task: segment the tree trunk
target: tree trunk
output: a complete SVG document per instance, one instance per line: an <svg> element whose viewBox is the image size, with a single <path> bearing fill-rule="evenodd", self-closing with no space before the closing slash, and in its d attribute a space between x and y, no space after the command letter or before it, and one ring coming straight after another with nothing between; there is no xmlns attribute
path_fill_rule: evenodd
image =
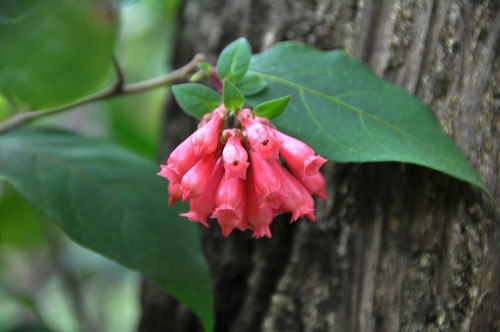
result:
<svg viewBox="0 0 500 332"><path fill-rule="evenodd" d="M272 224L272 239L253 240L250 233L235 232L224 239L218 226L207 229L201 226L202 241L213 279L217 332L304 331L500 331L500 219L498 210L480 190L443 174L415 165L396 163L341 164L329 162L323 168L327 181L328 201L317 201L315 223L303 219L291 225L281 218ZM407 89L428 104L441 124L476 168L500 205L500 3L495 0L226 0L186 0L182 11L174 62L175 67L184 64L197 52L206 53L209 62L215 63L217 54L230 42L241 36L248 37L254 52L260 52L283 40L299 40L323 50L341 48L368 63L375 73ZM143 283L143 316L139 331L201 331L201 327L190 313L151 282ZM166 111L162 161L166 160L169 152L191 132L195 124L171 102Z"/></svg>

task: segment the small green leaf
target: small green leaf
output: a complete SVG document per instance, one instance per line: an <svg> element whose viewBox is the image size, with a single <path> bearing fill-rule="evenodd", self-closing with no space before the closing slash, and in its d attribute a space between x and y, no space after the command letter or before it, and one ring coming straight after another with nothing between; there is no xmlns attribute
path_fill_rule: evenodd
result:
<svg viewBox="0 0 500 332"><path fill-rule="evenodd" d="M200 82L207 78L206 73L204 71L200 70L199 71L192 75L189 81L193 83Z"/></svg>
<svg viewBox="0 0 500 332"><path fill-rule="evenodd" d="M233 82L241 80L247 71L250 63L251 55L251 49L248 41L244 38L240 38L227 46L221 53L217 63L217 69L221 78L226 78Z"/></svg>
<svg viewBox="0 0 500 332"><path fill-rule="evenodd" d="M221 104L221 99L219 94L213 90L203 85L194 83L186 83L188 84L173 85L172 89L177 102L184 111L193 116L200 118L204 115L212 111Z"/></svg>
<svg viewBox="0 0 500 332"><path fill-rule="evenodd" d="M254 109L254 113L259 116L264 117L270 119L274 119L283 113L288 105L289 101L290 101L291 95L285 97L265 102L259 105Z"/></svg>
<svg viewBox="0 0 500 332"><path fill-rule="evenodd" d="M267 87L267 83L259 74L251 72L247 72L243 78L235 84L242 94L246 97L252 96L261 92Z"/></svg>
<svg viewBox="0 0 500 332"><path fill-rule="evenodd" d="M204 259L196 225L177 214L190 210L186 204L177 204L172 208L168 208L167 180L155 175L159 170L158 166L122 148L100 140L82 137L67 132L40 128L29 128L0 135L0 178L12 184L15 190L51 221L55 223L74 241L153 280L196 313L207 332L213 331L213 302L208 268Z"/></svg>
<svg viewBox="0 0 500 332"><path fill-rule="evenodd" d="M341 51L321 51L298 42L284 42L276 45L269 50L253 56L249 72L259 73L268 83L268 88L262 93L247 99L248 103L253 106L280 96L289 95L293 96L286 112L274 121L280 130L307 143L319 154L326 158L341 162L357 162L396 161L417 164L437 170L477 186L482 189L492 197L478 173L438 124L434 116L424 104L402 88L379 78L361 61L354 58Z"/></svg>
<svg viewBox="0 0 500 332"><path fill-rule="evenodd" d="M113 50L117 27L117 15L107 6L91 0L70 1L50 0L24 0L22 1L0 1L0 10L0 89L5 93L36 108L43 108L66 103L82 97L95 91L109 74L112 67Z"/></svg>
<svg viewBox="0 0 500 332"><path fill-rule="evenodd" d="M199 64L198 62L198 67L205 72L209 74L212 73L211 65L205 62L200 62Z"/></svg>
<svg viewBox="0 0 500 332"><path fill-rule="evenodd" d="M230 82L226 77L223 82L223 96L224 106L229 110L235 110L240 108L244 105L245 101L244 97L236 87L235 85Z"/></svg>

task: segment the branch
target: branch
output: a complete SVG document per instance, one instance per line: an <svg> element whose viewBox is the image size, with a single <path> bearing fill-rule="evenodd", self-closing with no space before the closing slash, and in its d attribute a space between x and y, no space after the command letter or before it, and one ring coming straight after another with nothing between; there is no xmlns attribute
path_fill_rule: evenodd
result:
<svg viewBox="0 0 500 332"><path fill-rule="evenodd" d="M26 111L20 113L0 123L0 134L18 127L27 122L44 116L58 113L85 104L100 100L117 96L151 90L155 88L175 83L180 80L196 67L198 63L204 60L204 54L197 54L188 64L170 73L160 77L135 83L127 84L123 84L123 75L116 61L115 66L117 69L117 80L113 85L97 93L85 97L70 103L64 105L42 110L30 112Z"/></svg>

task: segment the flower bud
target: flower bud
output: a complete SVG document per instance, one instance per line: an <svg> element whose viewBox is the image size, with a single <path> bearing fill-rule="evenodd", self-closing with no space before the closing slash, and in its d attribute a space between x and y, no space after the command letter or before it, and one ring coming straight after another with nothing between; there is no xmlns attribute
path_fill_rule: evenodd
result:
<svg viewBox="0 0 500 332"><path fill-rule="evenodd" d="M273 170L271 168L266 160L261 160L256 151L250 150L250 157L251 161L256 193L263 198L263 202L260 207L264 207L268 206L277 209L287 196L287 195L283 193L280 180Z"/></svg>
<svg viewBox="0 0 500 332"><path fill-rule="evenodd" d="M323 175L319 171L316 175L305 176L304 171L295 169L290 166L290 170L293 175L304 187L311 195L314 195L326 200L326 196L325 187L326 181Z"/></svg>
<svg viewBox="0 0 500 332"><path fill-rule="evenodd" d="M255 115L255 120L261 123L266 126L271 128L276 129L276 128L270 119L269 119Z"/></svg>
<svg viewBox="0 0 500 332"><path fill-rule="evenodd" d="M273 220L273 209L270 207L261 207L262 205L263 199L259 196L255 190L255 186L253 173L251 170L248 175L246 191L246 195L247 213L248 223L253 226L254 230L253 237L259 238L265 236L271 239L271 232L269 227Z"/></svg>
<svg viewBox="0 0 500 332"><path fill-rule="evenodd" d="M173 182L169 182L168 188L169 198L169 206L173 206L178 200L182 198L183 193L181 189L180 188L181 185L178 183L174 184Z"/></svg>
<svg viewBox="0 0 500 332"><path fill-rule="evenodd" d="M252 147L259 155L262 160L265 160L270 158L277 159L279 158L280 145L282 145L283 141L277 138L271 128L268 127L252 118L253 114L250 110L246 109L239 114L238 119L246 129L248 141Z"/></svg>
<svg viewBox="0 0 500 332"><path fill-rule="evenodd" d="M247 198L246 189L248 185L248 181L243 181L243 198L240 206L236 211L238 215L241 219L236 227L237 228L242 231L244 231L248 229L252 229L253 231L253 227L249 224L248 220L247 209Z"/></svg>
<svg viewBox="0 0 500 332"><path fill-rule="evenodd" d="M190 211L179 215L189 218L191 221L195 221L200 223L207 227L209 227L206 220L208 216L214 212L215 206L215 198L219 185L224 174L224 169L222 165L222 158L219 158L216 163L210 176L209 183L206 189L201 196L191 199L189 203L190 207Z"/></svg>
<svg viewBox="0 0 500 332"><path fill-rule="evenodd" d="M173 151L169 157L166 165L161 165L161 171L157 175L167 178L170 182L175 184L180 183L182 178L201 158L196 156L193 148L190 142L190 138L188 138L183 142Z"/></svg>
<svg viewBox="0 0 500 332"><path fill-rule="evenodd" d="M304 171L304 175L307 176L318 174L319 169L327 160L318 155L316 157L314 150L301 141L286 135L274 129L270 129L273 131L277 138L283 141L283 143L280 148L280 153L288 165L293 168Z"/></svg>
<svg viewBox="0 0 500 332"><path fill-rule="evenodd" d="M280 209L287 211L292 212L291 222L296 221L299 217L306 216L313 221L315 221L314 210L314 201L311 196L303 186L276 160L270 160L269 163L272 168L280 179L281 180L283 192L289 197L281 203Z"/></svg>
<svg viewBox="0 0 500 332"><path fill-rule="evenodd" d="M227 180L223 179L220 183L216 197L216 207L215 212L212 216L212 218L217 218L219 223L222 228L224 237L229 235L233 229L237 227L243 216L237 213L237 210L241 205L243 198L243 180L239 178L232 178Z"/></svg>
<svg viewBox="0 0 500 332"><path fill-rule="evenodd" d="M197 197L203 194L209 182L210 176L213 170L215 164L217 160L216 152L214 152L204 157L193 167L186 173L182 179L181 186L181 190L183 191L183 195L182 200L185 201L191 198Z"/></svg>
<svg viewBox="0 0 500 332"><path fill-rule="evenodd" d="M247 161L248 159L248 153L243 147L238 137L234 136L230 136L228 138L222 154L224 162L224 167L226 171L226 179L237 177L242 179L246 179L246 175L249 164Z"/></svg>
<svg viewBox="0 0 500 332"><path fill-rule="evenodd" d="M193 146L194 152L196 156L205 156L212 153L216 150L218 144L220 131L221 131L223 123L227 116L228 112L222 104L212 112L212 116L208 122L203 126L197 129L197 131L191 135L191 145Z"/></svg>

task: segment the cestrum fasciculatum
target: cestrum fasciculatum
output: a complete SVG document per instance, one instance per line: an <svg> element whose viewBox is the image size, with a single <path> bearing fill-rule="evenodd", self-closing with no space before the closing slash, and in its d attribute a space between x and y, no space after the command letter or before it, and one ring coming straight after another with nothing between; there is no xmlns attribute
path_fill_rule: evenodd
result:
<svg viewBox="0 0 500 332"><path fill-rule="evenodd" d="M189 201L190 211L181 215L208 227L207 216L218 220L224 236L228 236L234 229L244 230L251 229L254 237L271 237L270 225L276 215L291 212L291 223L304 216L315 221L313 195L326 199L325 180L319 169L327 160L316 154L308 145L277 130L269 119L257 116L252 110L246 109L230 113L223 104L202 118L198 129L174 150L169 157L166 165L161 165L161 171L157 174L169 180L168 192L170 196L169 203L171 207L177 200ZM228 118L234 114L236 118L235 127L225 129ZM287 167L280 160L280 155Z"/></svg>

